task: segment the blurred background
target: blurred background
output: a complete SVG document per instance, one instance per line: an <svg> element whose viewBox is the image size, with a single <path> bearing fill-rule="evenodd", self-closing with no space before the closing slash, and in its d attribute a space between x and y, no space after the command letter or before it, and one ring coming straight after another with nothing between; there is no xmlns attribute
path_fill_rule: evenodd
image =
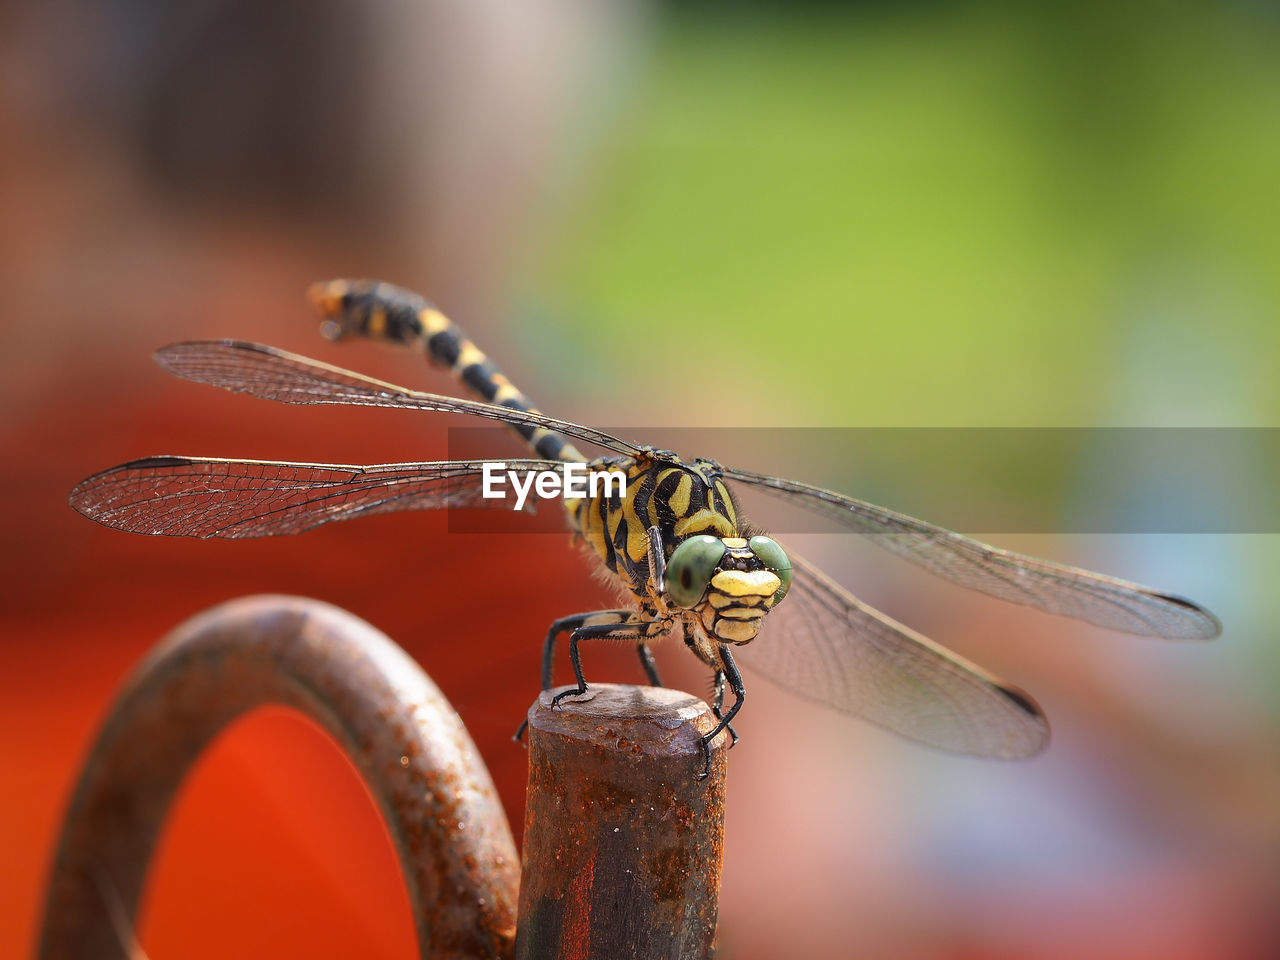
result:
<svg viewBox="0 0 1280 960"><path fill-rule="evenodd" d="M294 592L334 602L369 620L411 651L457 707L484 755L519 833L526 757L508 738L536 691L540 640L551 618L607 601L562 533L451 533L445 516L383 516L270 541L204 542L133 537L93 526L65 506L74 482L117 461L163 453L360 463L443 458L452 419L384 411L278 407L166 378L148 354L166 341L227 336L267 342L388 379L440 390L451 382L406 352L321 342L301 291L316 278L373 275L419 289L444 307L547 412L600 425L755 427L1280 427L1280 7L1262 0L842 3L338 2L334 0L12 0L0 6L0 283L5 300L0 368L0 955L31 952L57 830L77 769L116 688L158 637L207 605L245 593ZM725 958L1265 958L1280 954L1280 656L1275 613L1280 537L1259 533L1001 536L1000 544L1157 585L1206 603L1226 624L1221 642L1195 646L1125 637L962 593L834 536L802 535L796 544L864 598L1034 693L1055 725L1050 751L1029 764L1003 765L937 755L754 682L732 761L720 939ZM285 712L246 717L203 757L179 799L154 866L139 934L151 956L412 957L414 938L390 845L356 774L323 736ZM1063 469L992 489L988 470L940 459L924 479L959 501L996 497L1016 515L1024 502L1071 529L1080 477L1109 469L1083 452ZM733 455L744 466L828 483L898 508L893 485L856 472L857 451L814 451L813 463L755 448ZM1136 510L1180 478L1136 473L1116 510ZM630 653L591 650L587 677L634 679ZM701 692L707 681L672 644L657 654L672 681ZM1262 459L1253 481L1274 496L1277 463ZM1227 499L1209 482L1194 497Z"/></svg>

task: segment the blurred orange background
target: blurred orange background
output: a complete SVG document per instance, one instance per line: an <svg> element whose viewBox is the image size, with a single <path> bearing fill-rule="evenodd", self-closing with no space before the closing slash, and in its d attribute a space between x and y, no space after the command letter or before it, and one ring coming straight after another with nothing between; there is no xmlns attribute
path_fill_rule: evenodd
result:
<svg viewBox="0 0 1280 960"><path fill-rule="evenodd" d="M457 534L442 515L381 516L268 541L202 542L128 536L94 526L66 507L66 492L85 475L126 459L159 453L357 463L445 458L450 418L382 411L277 406L166 378L148 354L170 341L230 336L272 344L397 382L447 391L452 383L408 353L321 341L301 291L318 278L374 275L421 291L442 306L546 412L595 424L819 426L1278 425L1280 230L1280 21L1269 7L1229 4L1048 5L1038 13L1001 3L799 5L520 3L56 2L0 9L0 288L6 297L0 368L0 786L0 956L31 954L60 818L86 750L121 680L160 636L191 615L229 597L279 591L321 598L367 619L409 650L457 708L490 768L518 837L526 756L509 738L536 691L541 637L552 618L607 602L563 534ZM1056 727L1047 756L1006 767L933 754L754 683L733 756L720 942L725 957L1048 958L1265 958L1280 954L1280 717L1275 692L1276 535L1006 538L1002 544L1163 586L1209 605L1227 624L1222 642L1197 648L1125 638L970 596L816 536L802 546L868 600L1034 692ZM391 848L359 778L325 738L286 711L263 711L229 730L193 771L165 831L139 926L149 956L413 957L414 935ZM591 650L587 677L638 680L633 654ZM670 682L703 692L706 680L675 645L658 654ZM809 477L757 449L741 465ZM1063 516L1070 512L1071 478L1057 478ZM724 393L734 375L764 389Z"/></svg>

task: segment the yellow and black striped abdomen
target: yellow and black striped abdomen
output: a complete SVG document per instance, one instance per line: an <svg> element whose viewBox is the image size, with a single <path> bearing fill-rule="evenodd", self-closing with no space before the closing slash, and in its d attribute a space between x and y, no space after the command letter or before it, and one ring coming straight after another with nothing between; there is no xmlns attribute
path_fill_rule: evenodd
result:
<svg viewBox="0 0 1280 960"><path fill-rule="evenodd" d="M421 296L389 284L378 282L336 280L313 287L309 295L328 319L326 335L334 339L354 335L404 344L418 344L435 364L449 369L471 392L484 401L519 410L538 412L532 401L511 383L457 325ZM586 459L566 437L551 430L530 424L509 424L510 428L525 440L539 458L580 462Z"/></svg>

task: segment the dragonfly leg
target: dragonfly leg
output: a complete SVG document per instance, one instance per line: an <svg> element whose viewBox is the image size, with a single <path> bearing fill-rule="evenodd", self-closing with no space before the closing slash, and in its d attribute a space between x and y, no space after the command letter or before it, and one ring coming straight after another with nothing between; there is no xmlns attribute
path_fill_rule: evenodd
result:
<svg viewBox="0 0 1280 960"><path fill-rule="evenodd" d="M726 683L725 673L722 669L716 668L714 676L714 695L712 707L715 717L719 720L723 718L722 710ZM739 737L731 724L726 723L725 727L731 738L730 748L738 743Z"/></svg>
<svg viewBox="0 0 1280 960"><path fill-rule="evenodd" d="M648 540L647 557L650 579L659 595L665 593L665 569L666 563L662 536L660 528L656 525L648 528L647 533Z"/></svg>
<svg viewBox="0 0 1280 960"><path fill-rule="evenodd" d="M630 621L625 623L588 624L579 627L570 634L569 649L570 660L578 688L560 692L553 697L551 704L553 708L563 698L586 693L587 685L582 672L579 651L579 644L582 640L607 638L611 639L644 641L651 635L648 629L665 625L663 621Z"/></svg>
<svg viewBox="0 0 1280 960"><path fill-rule="evenodd" d="M734 660L727 646L722 644L718 649L724 676L735 697L734 703L710 732L701 738L704 755L704 768L700 778L707 778L710 774L710 745L716 736L730 726L731 721L741 708L745 698L745 690Z"/></svg>
<svg viewBox="0 0 1280 960"><path fill-rule="evenodd" d="M656 664L651 651L646 642L642 641L636 646L640 661L651 685L658 687L663 686Z"/></svg>
<svg viewBox="0 0 1280 960"><path fill-rule="evenodd" d="M720 663L700 648L693 626L685 622L683 637L685 643L698 658L712 668L714 672L713 681L713 693L712 710L718 722L723 719L723 704L725 685L725 672ZM724 728L728 730L731 737L731 746L737 743L739 738L731 724L725 723Z"/></svg>
<svg viewBox="0 0 1280 960"><path fill-rule="evenodd" d="M557 638L561 632L571 632L582 626L588 620L596 617L613 616L619 622L624 621L633 615L634 611L626 609L616 609L579 613L556 619L550 626L544 643L541 678L541 690L551 689L555 647ZM527 717L519 726L512 738L517 742L523 742L523 737L528 725Z"/></svg>
<svg viewBox="0 0 1280 960"><path fill-rule="evenodd" d="M662 536L660 528L655 525L649 527L647 531L648 542L647 557L650 579L658 594L665 594L665 555ZM663 686L652 654L645 642L641 641L638 647L639 658L651 685L659 687Z"/></svg>

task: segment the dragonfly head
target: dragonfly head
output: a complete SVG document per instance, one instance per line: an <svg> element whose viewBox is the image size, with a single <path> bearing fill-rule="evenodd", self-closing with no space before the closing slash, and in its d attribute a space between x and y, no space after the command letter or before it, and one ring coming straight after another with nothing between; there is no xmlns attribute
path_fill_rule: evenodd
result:
<svg viewBox="0 0 1280 960"><path fill-rule="evenodd" d="M785 596L791 581L791 564L782 547L770 538L764 536L719 538L700 534L684 540L676 548L667 564L665 582L667 595L676 606L695 612L708 636L721 643L745 644L755 638L764 615Z"/></svg>

